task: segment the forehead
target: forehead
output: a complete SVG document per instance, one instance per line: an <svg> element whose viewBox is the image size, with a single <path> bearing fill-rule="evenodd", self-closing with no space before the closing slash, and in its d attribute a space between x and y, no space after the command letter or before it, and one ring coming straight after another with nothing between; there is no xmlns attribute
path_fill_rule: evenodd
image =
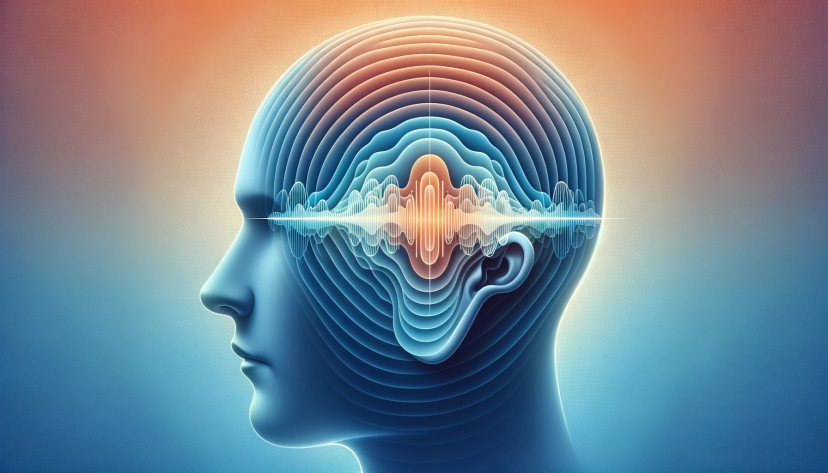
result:
<svg viewBox="0 0 828 473"><path fill-rule="evenodd" d="M269 213L273 207L273 200L272 191L268 191L263 184L259 170L259 158L258 153L253 152L248 145L242 153L236 177L234 193L236 202L241 210L246 213L264 214L256 216L266 216L265 213Z"/></svg>

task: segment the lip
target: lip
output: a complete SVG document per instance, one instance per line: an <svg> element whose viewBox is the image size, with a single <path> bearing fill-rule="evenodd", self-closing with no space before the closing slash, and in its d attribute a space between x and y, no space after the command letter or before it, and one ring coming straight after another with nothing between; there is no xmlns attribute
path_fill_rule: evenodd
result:
<svg viewBox="0 0 828 473"><path fill-rule="evenodd" d="M232 343L231 348L235 354L240 357L249 362L256 363L264 364L265 365L269 365L269 363L263 359L250 354L234 343Z"/></svg>

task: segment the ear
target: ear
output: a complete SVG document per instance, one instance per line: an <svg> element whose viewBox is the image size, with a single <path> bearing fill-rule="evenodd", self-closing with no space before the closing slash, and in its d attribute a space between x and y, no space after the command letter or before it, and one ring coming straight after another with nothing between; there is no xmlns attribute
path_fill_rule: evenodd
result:
<svg viewBox="0 0 828 473"><path fill-rule="evenodd" d="M501 241L502 249L493 257L481 259L471 271L464 285L464 295L468 296L470 300L467 310L475 315L486 300L493 295L514 290L525 281L534 262L534 249L529 239L523 234L516 232L509 232Z"/></svg>
<svg viewBox="0 0 828 473"><path fill-rule="evenodd" d="M534 249L530 240L523 234L511 231L500 240L501 248L492 257L479 259L470 270L463 284L460 304L458 304L459 316L449 336L443 343L440 349L429 355L418 355L417 358L427 363L438 363L445 360L454 353L466 335L477 314L485 301L493 295L514 290L525 281L534 263Z"/></svg>

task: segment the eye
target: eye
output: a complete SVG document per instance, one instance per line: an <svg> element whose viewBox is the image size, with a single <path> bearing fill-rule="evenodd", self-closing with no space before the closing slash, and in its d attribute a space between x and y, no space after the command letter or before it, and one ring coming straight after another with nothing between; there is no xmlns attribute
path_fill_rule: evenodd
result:
<svg viewBox="0 0 828 473"><path fill-rule="evenodd" d="M267 224L269 212L272 210L274 199L266 194L259 192L236 192L236 202L244 218L252 223L260 222Z"/></svg>

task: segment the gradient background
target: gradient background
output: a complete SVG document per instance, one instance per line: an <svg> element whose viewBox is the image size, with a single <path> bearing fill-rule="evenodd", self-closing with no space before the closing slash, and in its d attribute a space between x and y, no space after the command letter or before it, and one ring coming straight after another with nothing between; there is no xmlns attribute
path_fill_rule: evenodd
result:
<svg viewBox="0 0 828 473"><path fill-rule="evenodd" d="M374 20L413 14L451 15L482 21L517 35L547 55L574 84L592 116L602 146L606 179L605 215L628 219L605 221L598 252L561 322L557 350L561 394L573 442L585 466L595 471L746 470L827 470L828 462L828 155L828 6L820 2L664 2L530 3L453 0L443 3L410 0L402 2L245 3L0 2L0 470L359 471L355 458L345 448L283 449L265 444L251 429L246 415L252 390L230 348L232 320L210 314L199 304L198 291L238 231L241 217L232 200L233 179L246 130L262 98L284 70L304 52L336 33Z"/></svg>

